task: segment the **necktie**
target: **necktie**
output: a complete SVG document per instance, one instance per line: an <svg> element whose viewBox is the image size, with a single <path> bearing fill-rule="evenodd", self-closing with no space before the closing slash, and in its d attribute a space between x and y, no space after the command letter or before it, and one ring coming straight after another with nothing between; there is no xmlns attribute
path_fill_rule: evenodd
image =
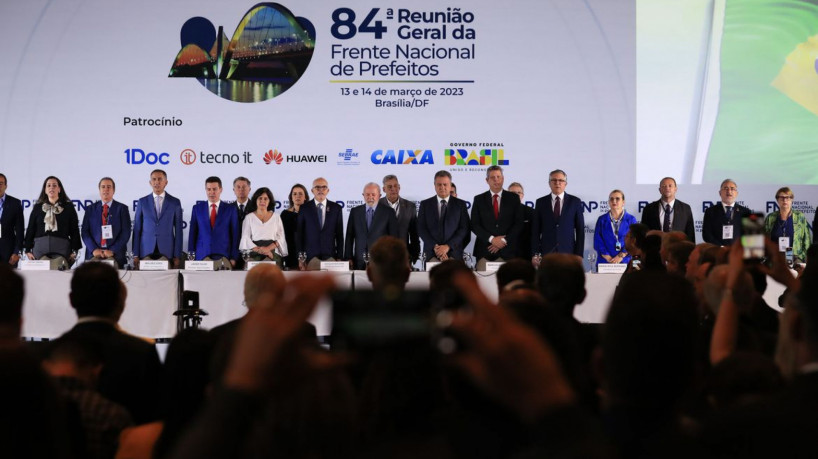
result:
<svg viewBox="0 0 818 459"><path fill-rule="evenodd" d="M371 227L374 212L374 208L368 207L366 213L366 219L367 229L370 229Z"/></svg>
<svg viewBox="0 0 818 459"><path fill-rule="evenodd" d="M725 216L728 222L729 222L732 220L732 216L733 208L732 206L726 206L726 212Z"/></svg>
<svg viewBox="0 0 818 459"><path fill-rule="evenodd" d="M499 213L499 204L498 200L499 196L498 194L494 194L493 197L493 207L494 215L495 219L498 219Z"/></svg>
<svg viewBox="0 0 818 459"><path fill-rule="evenodd" d="M665 232L670 232L671 230L671 225L670 221L671 209L669 205L670 204L665 204L665 210L663 222L663 226L662 231Z"/></svg>
<svg viewBox="0 0 818 459"><path fill-rule="evenodd" d="M561 214L561 201L559 196L557 196L555 200L554 213L554 217L558 220Z"/></svg>
<svg viewBox="0 0 818 459"><path fill-rule="evenodd" d="M324 221L323 208L323 204L319 203L317 207L318 209L318 216L319 226L322 230L323 228Z"/></svg>
<svg viewBox="0 0 818 459"><path fill-rule="evenodd" d="M162 196L156 196L155 199L155 208L157 219L158 219L161 213L162 203Z"/></svg>
<svg viewBox="0 0 818 459"><path fill-rule="evenodd" d="M447 204L446 200L440 200L440 214L439 218L440 224L440 239L441 243L445 238L445 222L447 211Z"/></svg>
<svg viewBox="0 0 818 459"><path fill-rule="evenodd" d="M104 205L103 203L102 218L102 224L107 226L108 222L108 217L109 207L107 203L105 203ZM106 245L106 241L104 237L102 237L101 240L101 246L105 247Z"/></svg>
<svg viewBox="0 0 818 459"><path fill-rule="evenodd" d="M240 214L244 215L244 210L245 206L244 204L240 204L239 206Z"/></svg>
<svg viewBox="0 0 818 459"><path fill-rule="evenodd" d="M216 217L216 206L215 204L211 204L210 221L210 225L212 229L215 225Z"/></svg>

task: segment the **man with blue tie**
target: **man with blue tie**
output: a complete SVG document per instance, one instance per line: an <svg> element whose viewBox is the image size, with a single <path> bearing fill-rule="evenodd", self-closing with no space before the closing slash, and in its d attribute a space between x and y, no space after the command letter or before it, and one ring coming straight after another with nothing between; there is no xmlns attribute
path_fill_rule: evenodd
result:
<svg viewBox="0 0 818 459"><path fill-rule="evenodd" d="M298 252L306 252L307 263L316 258L320 260L326 260L331 258L337 260L342 259L344 252L344 241L342 209L340 205L327 199L329 189L327 180L319 177L313 181L312 191L314 199L306 202L302 205L298 215L296 237ZM299 269L306 269L306 264Z"/></svg>
<svg viewBox="0 0 818 459"><path fill-rule="evenodd" d="M99 260L114 259L119 267L124 267L126 263L127 244L130 238L131 220L127 206L113 199L115 191L115 181L109 177L105 177L100 180L98 185L100 200L96 202L86 209L81 227L81 235L85 248L85 260L93 259Z"/></svg>
<svg viewBox="0 0 818 459"><path fill-rule="evenodd" d="M6 194L7 183L7 179L5 175L0 172L0 263L7 263L13 266L18 262L20 258L19 254L23 247L24 233L24 220L22 206L20 200Z"/></svg>
<svg viewBox="0 0 818 459"><path fill-rule="evenodd" d="M565 253L583 256L585 236L584 231L584 221L581 200L575 196L564 193L567 185L567 174L558 168L549 174L549 185L552 193L538 199L535 204L535 213L532 223L532 230L531 249L532 261L536 263L536 254Z"/></svg>
<svg viewBox="0 0 818 459"><path fill-rule="evenodd" d="M432 261L436 260L443 261L450 259L462 259L465 237L468 232L470 224L465 202L451 195L451 175L448 171L442 170L435 173L434 182L436 195L421 202L418 218L418 233L424 244L423 251L427 260Z"/></svg>
<svg viewBox="0 0 818 459"><path fill-rule="evenodd" d="M139 258L149 258L156 259L165 258L171 261L171 267L178 268L182 250L182 239L183 235L182 208L180 200L164 192L168 182L166 172L160 169L155 169L150 176L150 183L153 193L141 198L138 203L134 220L133 241L134 263L138 268Z"/></svg>
<svg viewBox="0 0 818 459"><path fill-rule="evenodd" d="M239 255L238 248L240 236L240 231L238 225L238 213L236 207L221 201L222 183L219 177L211 176L206 179L205 188L208 202L198 202L192 210L188 242L188 251L196 253L195 260L202 260L208 257L215 259L225 257L229 259L233 268Z"/></svg>
<svg viewBox="0 0 818 459"><path fill-rule="evenodd" d="M363 254L369 252L369 248L382 236L398 236L398 221L394 211L387 205L379 202L381 195L380 186L373 182L366 184L363 191L364 205L357 206L351 209L347 227L345 245L345 253L344 258L351 261L354 269L362 270L366 269L366 261Z"/></svg>

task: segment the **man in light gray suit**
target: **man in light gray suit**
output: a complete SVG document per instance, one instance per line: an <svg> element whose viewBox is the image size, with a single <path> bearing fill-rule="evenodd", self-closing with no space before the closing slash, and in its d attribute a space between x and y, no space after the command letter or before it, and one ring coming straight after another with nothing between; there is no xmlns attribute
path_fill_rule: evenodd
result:
<svg viewBox="0 0 818 459"><path fill-rule="evenodd" d="M400 185L398 179L395 175L388 175L383 178L383 190L386 196L380 199L380 203L388 205L395 210L398 221L398 238L406 243L410 258L410 263L414 264L418 259L420 251L420 243L417 228L417 208L415 203L400 197Z"/></svg>

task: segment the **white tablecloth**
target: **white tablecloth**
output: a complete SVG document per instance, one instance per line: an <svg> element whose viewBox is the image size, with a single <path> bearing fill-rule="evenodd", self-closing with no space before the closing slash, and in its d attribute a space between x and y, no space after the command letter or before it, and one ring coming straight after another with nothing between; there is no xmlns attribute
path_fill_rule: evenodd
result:
<svg viewBox="0 0 818 459"><path fill-rule="evenodd" d="M124 330L134 335L152 338L169 338L175 336L177 320L173 313L178 307L180 270L164 271L120 271L121 278L128 288L128 297L120 325ZM49 271L19 271L26 281L26 293L23 312L23 336L35 338L57 338L76 323L76 315L69 302L71 272ZM245 271L200 272L181 271L185 289L200 292L200 307L210 314L202 320L202 327L208 329L243 316L247 309L242 305ZM620 275L616 274L588 274L586 278L587 298L575 310L575 317L581 322L600 323L604 321ZM363 271L333 273L339 289L371 289L371 284ZM329 335L331 331L331 306L325 298L308 320L315 326L319 336ZM489 298L496 301L498 294L495 274L477 273L479 285ZM777 306L777 298L785 289L779 284L768 278L769 286L764 296L768 305ZM419 289L428 288L429 282L427 272L411 272L408 288ZM288 271L284 273L287 278L316 275L315 272Z"/></svg>
<svg viewBox="0 0 818 459"><path fill-rule="evenodd" d="M129 290L124 312L119 323L122 329L134 335L153 338L170 338L176 334L176 320L172 313L178 308L178 271L119 271L121 279ZM71 271L18 271L24 278L26 291L23 309L23 336L37 338L57 338L75 325L77 316L69 301L70 283L72 275Z"/></svg>
<svg viewBox="0 0 818 459"><path fill-rule="evenodd" d="M215 272L193 271L182 271L184 290L199 291L200 308L209 314L203 318L201 326L208 329L243 316L246 312L246 307L242 305L243 299L243 288L246 271L223 271ZM329 299L323 299L308 320L314 325L318 336L325 336L331 333L331 307ZM339 289L344 290L352 290L352 272L331 272ZM289 279L298 276L315 276L319 272L285 271L284 276Z"/></svg>

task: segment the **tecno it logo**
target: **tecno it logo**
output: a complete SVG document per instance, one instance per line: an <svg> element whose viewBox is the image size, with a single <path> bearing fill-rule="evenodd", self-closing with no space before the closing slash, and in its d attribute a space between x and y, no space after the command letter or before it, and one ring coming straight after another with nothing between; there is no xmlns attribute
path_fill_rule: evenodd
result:
<svg viewBox="0 0 818 459"><path fill-rule="evenodd" d="M197 155L195 151L191 149L184 149L180 154L180 161L186 165L190 165L196 163Z"/></svg>
<svg viewBox="0 0 818 459"><path fill-rule="evenodd" d="M144 164L154 165L159 164L165 165L169 164L169 154L165 152L158 153L152 152L145 152L143 149L136 148L125 149L126 162L133 165Z"/></svg>
<svg viewBox="0 0 818 459"><path fill-rule="evenodd" d="M274 162L276 164L280 164L283 162L284 158L283 154L275 149L271 149L263 155L263 160L266 164L270 164Z"/></svg>

